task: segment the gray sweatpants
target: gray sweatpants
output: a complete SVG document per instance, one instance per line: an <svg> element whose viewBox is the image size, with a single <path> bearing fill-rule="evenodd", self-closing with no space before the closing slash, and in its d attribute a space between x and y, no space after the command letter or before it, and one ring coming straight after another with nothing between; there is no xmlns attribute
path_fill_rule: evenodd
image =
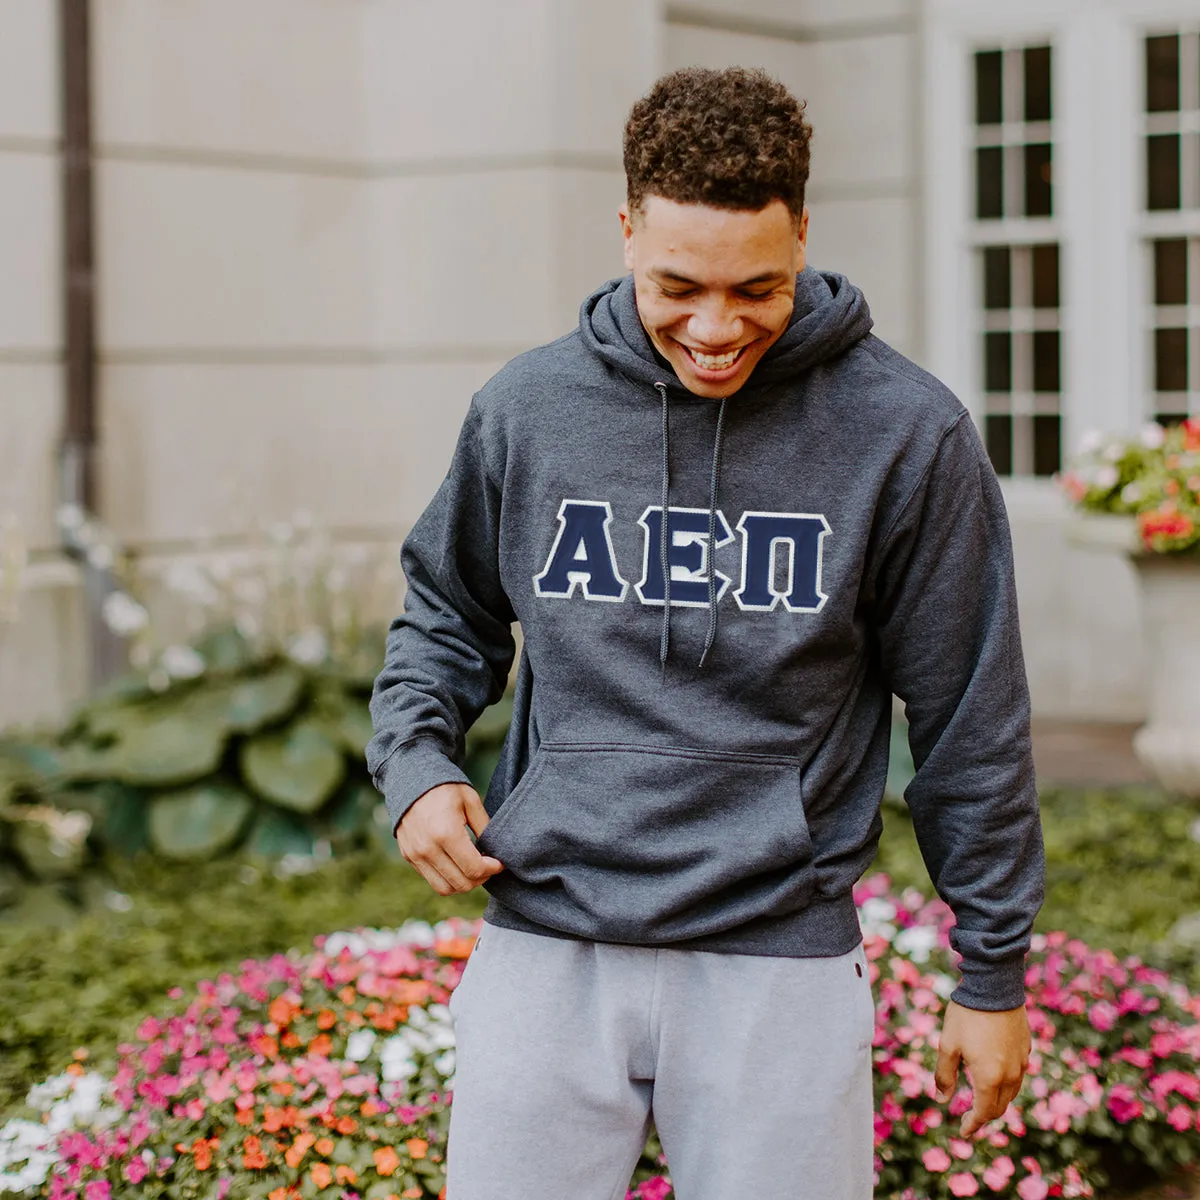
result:
<svg viewBox="0 0 1200 1200"><path fill-rule="evenodd" d="M459 1045L448 1149L448 1200L622 1200L652 1118L668 1158L678 1200L870 1200L873 1174L873 1126L870 1047L873 1031L873 1007L862 947L836 958L790 959L636 947L555 939L486 925L451 1002Z"/></svg>

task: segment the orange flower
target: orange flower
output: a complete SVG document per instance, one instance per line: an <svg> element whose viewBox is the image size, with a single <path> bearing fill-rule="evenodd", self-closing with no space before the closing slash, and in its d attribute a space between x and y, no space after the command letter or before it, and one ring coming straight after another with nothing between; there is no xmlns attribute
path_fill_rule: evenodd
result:
<svg viewBox="0 0 1200 1200"><path fill-rule="evenodd" d="M278 1056L278 1044L275 1039L265 1034L260 1034L250 1038L250 1045L257 1052L268 1058L273 1059Z"/></svg>
<svg viewBox="0 0 1200 1200"><path fill-rule="evenodd" d="M351 985L346 985L338 993L342 1003L348 1006L353 1005L357 997L356 989Z"/></svg>
<svg viewBox="0 0 1200 1200"><path fill-rule="evenodd" d="M238 1110L235 1118L238 1124L245 1126L251 1125L255 1119L255 1115L252 1109Z"/></svg>
<svg viewBox="0 0 1200 1200"><path fill-rule="evenodd" d="M288 1166L294 1169L298 1167L309 1149L316 1140L313 1134L305 1132L297 1135L292 1145L285 1153L285 1160Z"/></svg>
<svg viewBox="0 0 1200 1200"><path fill-rule="evenodd" d="M335 1146L333 1140L327 1137L323 1137L315 1142L315 1150L321 1155L327 1157L333 1153Z"/></svg>
<svg viewBox="0 0 1200 1200"><path fill-rule="evenodd" d="M285 1186L280 1186L268 1193L268 1200L286 1200L287 1196L287 1190Z"/></svg>
<svg viewBox="0 0 1200 1200"><path fill-rule="evenodd" d="M421 1159L426 1156L428 1149L428 1141L418 1138L407 1139L405 1144L410 1156L415 1160Z"/></svg>
<svg viewBox="0 0 1200 1200"><path fill-rule="evenodd" d="M268 1007L268 1017L279 1029L283 1029L292 1022L299 1010L295 1004L282 995L275 998Z"/></svg>
<svg viewBox="0 0 1200 1200"><path fill-rule="evenodd" d="M337 1121L336 1126L337 1131L344 1135L349 1135L355 1132L358 1126L357 1121L352 1117L348 1116L344 1116Z"/></svg>
<svg viewBox="0 0 1200 1200"><path fill-rule="evenodd" d="M318 1189L323 1189L329 1186L333 1181L333 1173L330 1167L324 1163L316 1163L310 1173L312 1179Z"/></svg>
<svg viewBox="0 0 1200 1200"><path fill-rule="evenodd" d="M455 959L464 959L468 958L474 946L476 939L472 937L457 937L444 939L435 942L434 949L437 954L443 957Z"/></svg>
<svg viewBox="0 0 1200 1200"><path fill-rule="evenodd" d="M336 1023L336 1016L332 1010L324 1009L318 1013L317 1022L318 1028L323 1031L333 1028Z"/></svg>
<svg viewBox="0 0 1200 1200"><path fill-rule="evenodd" d="M212 1164L212 1148L209 1142L203 1139L196 1139L193 1144L192 1149L194 1164L197 1170L202 1171L207 1170Z"/></svg>
<svg viewBox="0 0 1200 1200"><path fill-rule="evenodd" d="M332 1042L330 1037L323 1033L312 1039L308 1047L309 1053L315 1055L322 1057L328 1057L332 1050Z"/></svg>
<svg viewBox="0 0 1200 1200"><path fill-rule="evenodd" d="M361 1115L368 1118L376 1115L380 1111L376 1104L369 1100L365 1100L360 1109Z"/></svg>
<svg viewBox="0 0 1200 1200"><path fill-rule="evenodd" d="M349 1165L340 1164L335 1168L337 1182L343 1185L354 1184L357 1180L357 1174Z"/></svg>
<svg viewBox="0 0 1200 1200"><path fill-rule="evenodd" d="M377 1171L382 1176L391 1176L400 1165L402 1161L391 1146L376 1148L373 1156Z"/></svg>
<svg viewBox="0 0 1200 1200"><path fill-rule="evenodd" d="M277 1094L286 1097L291 1095L294 1091L294 1086L291 1082L285 1081L278 1081L272 1085L272 1090Z"/></svg>
<svg viewBox="0 0 1200 1200"><path fill-rule="evenodd" d="M256 1136L249 1136L244 1139L243 1148L244 1148L243 1165L248 1169L263 1169L267 1167L268 1161L266 1156L262 1149L260 1139Z"/></svg>
<svg viewBox="0 0 1200 1200"><path fill-rule="evenodd" d="M85 1074L85 1069L79 1062L72 1062L66 1069L66 1073L75 1076L81 1076Z"/></svg>
<svg viewBox="0 0 1200 1200"><path fill-rule="evenodd" d="M423 1193L419 1186L406 1189L401 1195L402 1195L403 1200L420 1200Z"/></svg>
<svg viewBox="0 0 1200 1200"><path fill-rule="evenodd" d="M302 1045L302 1039L294 1032L289 1030L282 1034L280 1041L282 1045L286 1048L294 1049Z"/></svg>

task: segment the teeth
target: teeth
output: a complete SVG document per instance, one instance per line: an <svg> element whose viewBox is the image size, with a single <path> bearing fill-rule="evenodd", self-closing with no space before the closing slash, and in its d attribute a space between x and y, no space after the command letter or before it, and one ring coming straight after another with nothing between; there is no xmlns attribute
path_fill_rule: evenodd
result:
<svg viewBox="0 0 1200 1200"><path fill-rule="evenodd" d="M694 361L703 369L710 370L719 370L726 369L734 363L741 351L738 350L721 355L711 355L700 353L689 348L689 352Z"/></svg>

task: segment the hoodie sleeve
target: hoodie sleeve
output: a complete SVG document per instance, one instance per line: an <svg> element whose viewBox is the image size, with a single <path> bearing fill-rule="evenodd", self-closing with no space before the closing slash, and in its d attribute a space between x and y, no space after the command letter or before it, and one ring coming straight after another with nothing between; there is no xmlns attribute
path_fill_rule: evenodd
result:
<svg viewBox="0 0 1200 1200"><path fill-rule="evenodd" d="M403 544L401 560L408 584L403 613L390 625L383 668L375 682L370 708L375 733L365 752L374 783L383 795L394 829L413 802L437 784L470 781L462 768L466 733L485 707L500 699L516 649L511 627L516 618L501 583L497 553L501 496L485 464L478 406L472 402L447 477Z"/></svg>
<svg viewBox="0 0 1200 1200"><path fill-rule="evenodd" d="M905 703L916 775L905 793L921 852L934 886L957 917L950 941L961 956L962 979L952 998L965 1007L986 1010L1011 1010L1024 1005L1024 963L1034 919L1043 900L1044 857L1030 736L1030 706L1019 632L1010 531L1002 493L972 421L964 412L942 438L933 459L884 538L876 589L881 658L894 693Z"/></svg>

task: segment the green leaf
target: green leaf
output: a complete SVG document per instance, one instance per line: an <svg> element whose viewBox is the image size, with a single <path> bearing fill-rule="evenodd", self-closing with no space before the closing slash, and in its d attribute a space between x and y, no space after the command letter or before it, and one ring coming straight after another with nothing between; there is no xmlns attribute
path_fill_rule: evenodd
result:
<svg viewBox="0 0 1200 1200"><path fill-rule="evenodd" d="M73 806L82 808L92 816L94 832L105 847L112 849L126 856L132 856L149 847L148 809L145 796L141 791L113 781L104 781L85 790L68 794L63 800Z"/></svg>
<svg viewBox="0 0 1200 1200"><path fill-rule="evenodd" d="M250 854L273 858L279 858L289 854L312 856L314 841L312 830L296 815L268 806L262 806L245 843L245 850Z"/></svg>
<svg viewBox="0 0 1200 1200"><path fill-rule="evenodd" d="M201 713L220 721L231 733L255 733L270 725L278 724L295 710L304 688L304 677L301 671L291 666L282 666L263 674L232 680L217 680L203 693L189 699L184 706L185 710Z"/></svg>
<svg viewBox="0 0 1200 1200"><path fill-rule="evenodd" d="M24 884L21 875L12 867L0 862L0 909L4 909L16 904L22 893Z"/></svg>
<svg viewBox="0 0 1200 1200"><path fill-rule="evenodd" d="M204 659L209 669L219 672L234 672L244 669L253 662L254 656L249 642L233 626L214 630L208 633L195 643L194 648Z"/></svg>
<svg viewBox="0 0 1200 1200"><path fill-rule="evenodd" d="M36 878L50 882L74 876L81 868L86 852L84 842L67 842L53 837L49 828L41 822L27 821L17 821L12 832L12 846L18 857Z"/></svg>
<svg viewBox="0 0 1200 1200"><path fill-rule="evenodd" d="M239 760L245 781L262 797L291 810L306 813L316 812L332 797L345 776L346 764L339 747L330 740L320 727L308 721L300 721L288 729L277 733L261 734L246 741L240 749Z"/></svg>
<svg viewBox="0 0 1200 1200"><path fill-rule="evenodd" d="M204 859L230 847L237 840L254 808L253 800L239 789L227 784L218 783L202 785L156 796L149 804L149 829L151 845L165 856L180 860Z"/></svg>
<svg viewBox="0 0 1200 1200"><path fill-rule="evenodd" d="M321 727L327 736L352 757L361 759L367 743L373 735L373 727L367 702L360 697L348 695L341 687L326 683L315 693L310 719Z"/></svg>
<svg viewBox="0 0 1200 1200"><path fill-rule="evenodd" d="M326 821L331 842L336 846L356 841L359 837L370 832L376 809L382 805L382 799L377 791L370 784L352 783L342 791L332 804Z"/></svg>
<svg viewBox="0 0 1200 1200"><path fill-rule="evenodd" d="M500 759L500 749L485 749L469 755L465 763L465 770L471 781L472 785L481 796L486 794L491 778Z"/></svg>
<svg viewBox="0 0 1200 1200"><path fill-rule="evenodd" d="M104 725L114 737L112 744L97 750L80 743L64 751L64 770L68 778L79 781L111 779L136 786L160 788L186 784L213 773L221 762L227 737L226 729L220 722L178 712L156 714L147 707L109 713Z"/></svg>

